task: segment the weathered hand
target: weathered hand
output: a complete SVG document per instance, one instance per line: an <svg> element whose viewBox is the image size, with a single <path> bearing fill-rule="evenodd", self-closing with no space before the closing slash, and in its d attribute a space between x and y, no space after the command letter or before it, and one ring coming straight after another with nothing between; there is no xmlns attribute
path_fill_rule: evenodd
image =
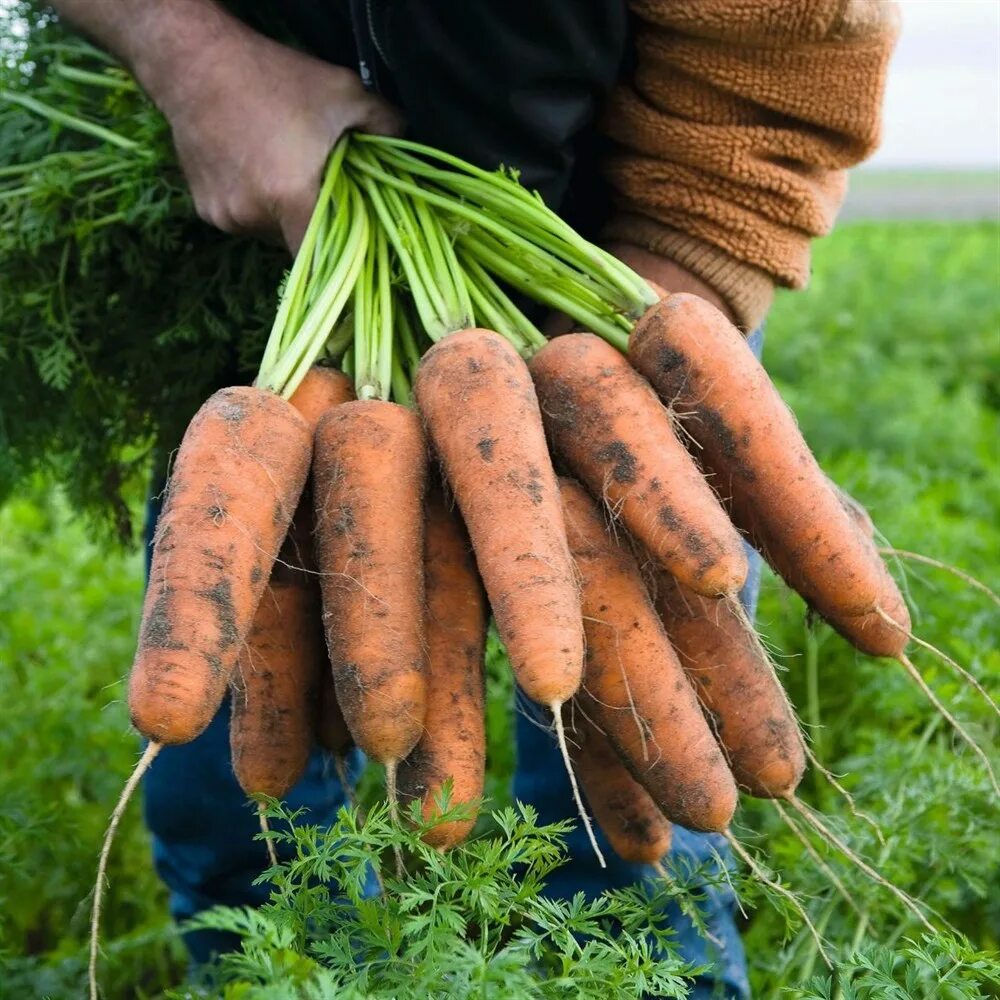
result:
<svg viewBox="0 0 1000 1000"><path fill-rule="evenodd" d="M200 217L230 233L250 233L285 242L293 252L301 241L317 195L324 164L332 146L347 129L356 128L379 133L396 133L401 125L397 113L381 99L365 91L355 72L328 64L261 36L234 20L225 19L198 50L179 65L156 65L151 58L146 76L148 89L171 123L176 148Z"/></svg>

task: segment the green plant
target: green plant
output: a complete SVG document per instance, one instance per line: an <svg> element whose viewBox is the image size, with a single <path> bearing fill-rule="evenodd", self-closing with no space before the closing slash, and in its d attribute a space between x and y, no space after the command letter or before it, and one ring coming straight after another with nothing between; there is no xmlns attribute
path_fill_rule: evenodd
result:
<svg viewBox="0 0 1000 1000"><path fill-rule="evenodd" d="M295 847L296 859L261 876L275 884L270 901L259 910L216 908L191 925L239 934L241 948L223 957L202 995L247 998L358 998L531 997L686 996L685 979L699 971L678 958L654 904L670 890L638 886L585 899L582 893L565 902L544 894L545 878L567 858L561 840L568 824L541 827L530 807L508 808L493 813L494 836L477 839L443 854L421 842L420 804L414 802L406 815L412 830L392 824L385 804L374 805L363 819L357 810L343 811L334 827L322 830L299 821L289 832L272 834ZM406 870L400 877L382 868L383 894L370 895L370 865L398 850L407 855ZM268 811L272 821L297 819L274 803ZM441 821L459 817L443 798Z"/></svg>

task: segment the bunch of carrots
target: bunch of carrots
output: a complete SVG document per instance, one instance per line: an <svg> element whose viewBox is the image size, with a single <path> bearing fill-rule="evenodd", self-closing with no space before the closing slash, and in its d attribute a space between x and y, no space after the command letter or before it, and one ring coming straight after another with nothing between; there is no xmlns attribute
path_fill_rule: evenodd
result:
<svg viewBox="0 0 1000 1000"><path fill-rule="evenodd" d="M739 332L713 306L691 295L662 293L603 250L585 241L506 172L491 173L405 140L352 134L333 151L310 227L288 277L255 385L221 389L194 416L176 456L156 540L129 696L132 721L149 743L108 828L95 895L91 969L94 994L100 895L111 838L130 792L161 748L197 739L230 692L232 765L246 793L281 798L298 779L316 742L340 756L353 744L385 767L389 801L420 799L427 820L439 814L446 782L463 818L430 827L426 838L442 850L458 845L472 828L485 777L483 645L491 613L522 692L550 713L584 823L592 812L617 854L630 861L658 864L669 848L672 822L703 831L728 832L740 791L780 802L885 885L795 794L810 752L763 645L740 603L750 542L811 608L865 654L898 660L989 766L987 757L931 691L906 654L913 633L905 601L883 562L867 515L823 475L788 410ZM525 297L570 317L577 331L548 340L524 313ZM889 886L926 924L919 904Z"/></svg>

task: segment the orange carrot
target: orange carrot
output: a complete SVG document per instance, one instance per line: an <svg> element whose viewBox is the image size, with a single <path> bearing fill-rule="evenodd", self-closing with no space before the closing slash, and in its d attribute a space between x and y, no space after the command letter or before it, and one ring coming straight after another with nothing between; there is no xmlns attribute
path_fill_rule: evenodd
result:
<svg viewBox="0 0 1000 1000"><path fill-rule="evenodd" d="M695 295L672 294L648 311L636 326L629 345L630 358L674 411L697 446L697 456L717 493L724 499L736 526L746 533L787 582L823 615L863 615L875 610L882 592L879 561L872 560L843 506L806 445L792 416L741 335L717 309Z"/></svg>
<svg viewBox="0 0 1000 1000"><path fill-rule="evenodd" d="M292 564L297 546L290 532L256 612L252 628L240 655L238 671L234 672L230 740L234 773L246 794L265 794L279 799L285 796L305 770L312 744L314 707L320 676L326 660L318 592L308 571Z"/></svg>
<svg viewBox="0 0 1000 1000"><path fill-rule="evenodd" d="M831 485L844 509L849 515L857 530L866 537L873 540L875 536L875 525L868 511L856 498L836 484L833 480L829 480Z"/></svg>
<svg viewBox="0 0 1000 1000"><path fill-rule="evenodd" d="M582 710L607 735L625 763L668 819L693 829L719 831L726 829L735 809L738 794L731 773L647 593L641 572L629 550L607 533L600 510L581 485L566 479L560 481L569 542L582 582L582 601L587 643L584 685L577 702Z"/></svg>
<svg viewBox="0 0 1000 1000"><path fill-rule="evenodd" d="M332 672L326 668L321 676L315 723L317 740L322 747L331 753L338 756L345 754L352 745L353 741L337 699Z"/></svg>
<svg viewBox="0 0 1000 1000"><path fill-rule="evenodd" d="M634 779L609 740L582 712L575 712L571 754L578 771L586 799L599 825L619 857L631 863L652 865L660 862L670 849L672 837L671 824L658 809L647 791Z"/></svg>
<svg viewBox="0 0 1000 1000"><path fill-rule="evenodd" d="M246 386L217 391L204 405L189 425L175 462L166 503L157 530L137 652L130 679L129 706L134 726L152 741L162 744L180 744L194 739L206 728L221 704L273 564L303 488L308 470L310 438L309 426L289 403L271 393Z"/></svg>
<svg viewBox="0 0 1000 1000"><path fill-rule="evenodd" d="M290 400L310 426L314 430L322 416L331 408L354 399L354 389L352 381L342 372L334 368L316 365L309 370Z"/></svg>
<svg viewBox="0 0 1000 1000"><path fill-rule="evenodd" d="M234 772L246 794L264 794L281 799L304 772L312 745L319 689L324 676L329 673L321 615L321 599L312 542L312 491L307 484L239 659L239 669L234 675L230 738ZM332 368L312 367L290 400L313 431L320 417L331 408L353 398L353 386L347 376ZM322 706L334 727L340 714L336 704Z"/></svg>
<svg viewBox="0 0 1000 1000"><path fill-rule="evenodd" d="M438 803L445 780L452 780L451 806L467 805L472 810L469 819L439 824L425 834L426 842L440 849L451 848L466 838L475 823L475 811L483 795L485 766L485 695L483 666L488 609L466 531L455 512L450 511L439 488L427 497L425 536L426 639L428 655L428 705L424 731L414 750L400 765L399 778L401 794L408 799L421 798L424 818L431 821L438 813Z"/></svg>
<svg viewBox="0 0 1000 1000"><path fill-rule="evenodd" d="M423 623L423 499L426 475L426 448L417 415L401 406L376 400L348 402L326 413L316 429L313 469L317 559L320 571L325 625L337 699L354 740L367 754L386 765L393 799L396 764L412 750L422 731L426 705L426 681Z"/></svg>
<svg viewBox="0 0 1000 1000"><path fill-rule="evenodd" d="M530 698L543 705L562 705L579 687L583 661L583 639L579 602L558 493L530 373L514 349L498 333L472 329L450 334L429 350L422 361L415 384L417 403L469 532L497 624L519 684Z"/></svg>
<svg viewBox="0 0 1000 1000"><path fill-rule="evenodd" d="M530 372L516 351L496 332L469 328L446 336L425 354L415 380L415 399L469 532L496 623L518 682L529 698L549 708L579 814L601 866L605 864L583 806L565 739L562 707L579 688L583 664L583 632L577 588L566 538L556 477L552 467Z"/></svg>
<svg viewBox="0 0 1000 1000"><path fill-rule="evenodd" d="M670 640L719 739L738 785L755 797L786 798L795 792L805 768L804 747L799 728L786 696L761 645L744 616L739 614L729 600L702 598L665 574L657 575L656 604Z"/></svg>
<svg viewBox="0 0 1000 1000"><path fill-rule="evenodd" d="M670 416L647 383L617 350L593 334L577 333L556 338L535 355L530 364L545 424L556 452L596 497L600 497L660 565L695 591L709 596L738 593L747 576L747 561L742 541L693 459L675 434Z"/></svg>
<svg viewBox="0 0 1000 1000"><path fill-rule="evenodd" d="M874 542L869 537L870 557L879 567L880 587L876 610L862 615L853 616L828 613L822 617L858 650L868 656L888 658L899 660L905 653L912 624L906 601L894 580L875 549ZM890 618L895 625L886 620L886 615Z"/></svg>

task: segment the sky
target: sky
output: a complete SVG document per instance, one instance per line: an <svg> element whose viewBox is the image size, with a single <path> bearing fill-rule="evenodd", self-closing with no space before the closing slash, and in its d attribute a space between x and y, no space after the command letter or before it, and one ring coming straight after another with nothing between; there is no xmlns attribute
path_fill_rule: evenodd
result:
<svg viewBox="0 0 1000 1000"><path fill-rule="evenodd" d="M883 144L869 163L873 166L1000 167L1000 0L901 0L903 31L890 68L886 98Z"/></svg>

